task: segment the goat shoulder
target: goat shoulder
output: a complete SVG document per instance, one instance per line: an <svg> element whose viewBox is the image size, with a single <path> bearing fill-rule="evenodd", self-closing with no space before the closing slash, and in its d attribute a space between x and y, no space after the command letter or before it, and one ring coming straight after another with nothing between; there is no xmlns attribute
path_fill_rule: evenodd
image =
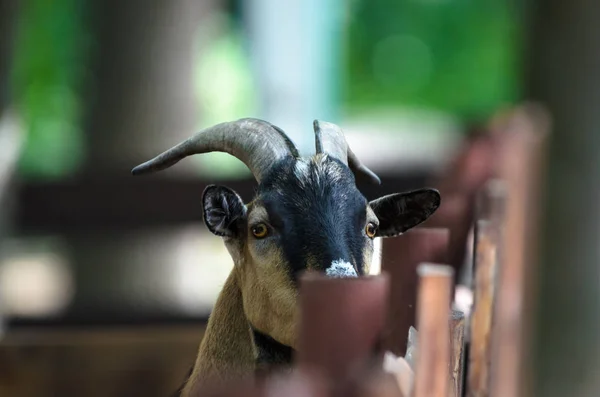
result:
<svg viewBox="0 0 600 397"><path fill-rule="evenodd" d="M200 345L194 369L182 391L181 397L193 396L193 391L203 384L210 383L220 383L246 376L253 371L255 364L255 351L252 340L251 330L244 314L242 295L235 267L228 277L211 313L208 324Z"/></svg>

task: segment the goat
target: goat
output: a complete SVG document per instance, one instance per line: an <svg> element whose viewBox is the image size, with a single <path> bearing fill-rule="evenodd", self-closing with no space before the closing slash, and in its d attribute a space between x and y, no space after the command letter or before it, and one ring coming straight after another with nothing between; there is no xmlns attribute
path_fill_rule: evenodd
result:
<svg viewBox="0 0 600 397"><path fill-rule="evenodd" d="M152 159L134 168L131 174L138 175L166 169L189 155L213 152L225 152L241 160L250 170L258 184L254 198L246 205L236 192L225 186L208 185L202 195L204 222L209 231L222 238L234 265L218 297L208 322L193 369L182 390L182 395L187 396L200 385L216 381L226 381L250 375L258 368L290 364L296 346L298 280L303 271L323 272L332 277L356 277L368 274L372 258L374 238L396 236L422 223L436 211L440 204L439 191L429 188L387 195L369 202L357 188L355 179L362 178L376 184L381 184L379 177L360 162L348 146L341 128L332 123L316 120L313 124L317 152L309 157L301 157L293 142L279 127L259 119L246 118L222 123L205 129Z"/></svg>

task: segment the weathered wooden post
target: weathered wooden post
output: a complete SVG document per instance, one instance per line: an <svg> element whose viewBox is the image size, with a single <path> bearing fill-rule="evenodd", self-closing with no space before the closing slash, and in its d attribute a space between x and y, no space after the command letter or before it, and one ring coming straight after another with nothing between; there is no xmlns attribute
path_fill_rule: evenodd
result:
<svg viewBox="0 0 600 397"><path fill-rule="evenodd" d="M462 397L464 388L463 382L465 359L465 335L466 319L464 313L460 311L452 310L449 323L450 327L450 391L448 395L451 397Z"/></svg>
<svg viewBox="0 0 600 397"><path fill-rule="evenodd" d="M373 368L382 366L383 353L381 343L382 331L386 320L389 283L388 275L384 273L376 276L347 279L333 279L317 274L306 274L302 279L300 289L299 349L296 360L300 372L317 373L330 383L333 395L348 396L354 383Z"/></svg>
<svg viewBox="0 0 600 397"><path fill-rule="evenodd" d="M453 283L454 271L450 266L424 263L419 265L418 272L420 280L417 307L417 327L419 334L418 349L416 357L415 372L414 397L446 397L449 391L450 349L449 326L451 295Z"/></svg>
<svg viewBox="0 0 600 397"><path fill-rule="evenodd" d="M406 344L409 327L416 325L416 319L417 291L419 282L417 268L420 263L446 263L450 237L448 229L440 228L423 228L415 229L399 237L382 240L382 272L388 273L390 278L389 309L388 321L384 343L384 347L399 356L404 356L406 352Z"/></svg>
<svg viewBox="0 0 600 397"><path fill-rule="evenodd" d="M489 220L478 220L476 226L474 280L474 308L471 314L470 329L469 367L467 383L467 397L487 397L489 393L490 364L491 356L491 336L493 324L492 317L496 290L495 285L497 266L498 237L500 233L496 225Z"/></svg>
<svg viewBox="0 0 600 397"><path fill-rule="evenodd" d="M507 136L502 151L502 160L499 166L500 178L505 182L506 192L504 220L501 230L501 245L495 297L494 318L494 327L492 337L492 363L489 395L493 397L513 396L518 397L526 394L527 371L529 355L525 352L530 342L530 333L535 285L538 214L541 206L538 194L544 144L549 123L548 117L543 109L533 105L526 105L517 108L499 120L499 126Z"/></svg>
<svg viewBox="0 0 600 397"><path fill-rule="evenodd" d="M596 50L600 41L600 25L598 21L600 3L596 1L573 1L548 0L531 2L528 41L525 50L527 70L523 92L527 98L542 103L552 116L552 132L545 169L547 174L540 202L544 204L543 221L539 226L540 236L538 286L535 296L537 307L531 317L536 324L531 338L535 343L526 351L534 360L530 395L549 397L566 396L600 396L600 321L598 317L600 312L600 216L597 211L600 200L600 113L597 108L600 101L600 52Z"/></svg>

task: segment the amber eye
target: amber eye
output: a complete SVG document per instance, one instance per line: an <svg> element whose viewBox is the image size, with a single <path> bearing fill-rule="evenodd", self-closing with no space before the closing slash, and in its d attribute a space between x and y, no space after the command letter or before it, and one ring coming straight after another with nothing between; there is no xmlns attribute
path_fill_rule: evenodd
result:
<svg viewBox="0 0 600 397"><path fill-rule="evenodd" d="M263 238L267 235L268 231L268 229L266 225L262 223L261 223L252 227L251 231L256 238Z"/></svg>
<svg viewBox="0 0 600 397"><path fill-rule="evenodd" d="M377 230L377 226L376 225L372 223L368 223L365 230L368 237L370 238L374 238L376 234Z"/></svg>

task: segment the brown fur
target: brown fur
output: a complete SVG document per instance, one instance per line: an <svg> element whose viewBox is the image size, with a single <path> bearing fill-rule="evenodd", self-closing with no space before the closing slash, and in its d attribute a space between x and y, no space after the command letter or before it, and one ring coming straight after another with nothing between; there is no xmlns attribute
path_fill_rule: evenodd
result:
<svg viewBox="0 0 600 397"><path fill-rule="evenodd" d="M297 308L296 309L297 293L283 266L281 255L273 255L271 259L264 257L257 267L256 262L249 265L243 263L244 269L240 273L241 284L243 289L244 310L247 318L257 330L270 336L280 343L295 348L296 344L295 336L296 332Z"/></svg>
<svg viewBox="0 0 600 397"><path fill-rule="evenodd" d="M295 348L296 344L295 336L296 332L297 311L296 307L297 293L284 267L285 262L279 247L263 241L253 239L248 229L247 243L242 246L243 255L239 258L240 280L243 292L244 310L246 317L257 330L270 336L280 343ZM248 224L253 224L260 221L269 223L267 212L260 204L253 201L248 207Z"/></svg>
<svg viewBox="0 0 600 397"><path fill-rule="evenodd" d="M225 239L226 246L235 264L234 268L228 277L211 314L205 335L200 345L193 371L182 391L182 397L186 397L200 386L209 382L226 382L231 379L250 376L254 372L256 353L252 339L250 324L259 331L270 336L278 342L293 348L297 348L296 333L298 317L297 302L298 292L283 267L285 262L279 248L267 242L253 239L249 229L246 237ZM257 202L248 203L247 221L244 227L259 222L269 222L266 210ZM364 257L367 274L372 257L372 250L365 250ZM367 206L368 219L375 217L371 208Z"/></svg>
<svg viewBox="0 0 600 397"><path fill-rule="evenodd" d="M200 346L192 374L182 391L182 397L189 396L203 384L217 382L226 382L231 379L250 376L255 368L255 352L249 323L259 331L270 336L282 344L295 348L296 338L297 310L296 306L297 292L283 267L284 262L280 251L276 246L266 245L253 239L248 234L247 238L233 238L224 240L235 264L216 302ZM252 202L248 207L248 217L252 222L267 221L265 209Z"/></svg>
<svg viewBox="0 0 600 397"><path fill-rule="evenodd" d="M182 391L182 397L190 396L203 385L209 382L226 382L231 379L247 376L253 369L255 353L253 347L251 332L243 310L242 292L239 283L238 269L234 268L229 275L212 311L206 331L200 345L193 371Z"/></svg>
<svg viewBox="0 0 600 397"><path fill-rule="evenodd" d="M258 235L255 238L248 226L259 226L262 222L269 224L269 214L261 207L260 197L271 203L269 195L259 197L257 201L244 205L236 192L224 186L209 185L203 193L203 211L205 224L213 234L222 237L235 265L228 277L213 309L191 374L181 394L186 397L204 385L252 377L258 361L266 365L289 364L296 346L296 332L298 319L296 273L303 269L312 270L330 266L324 271L333 277L354 277L370 270L372 241L362 253L365 269L357 269L358 248L367 235L362 232L344 243L345 235L335 236L330 252L312 253L319 258L308 258L297 252L299 248L287 244L279 245L277 236ZM243 119L201 131L168 151L132 169L134 176L167 168L187 156L212 151L228 152L246 163L260 184L269 171L273 177L263 186L280 196L279 199L290 189L290 202L284 201L284 215L298 220L304 229L303 211L317 225L324 223L327 233L339 233L329 216L321 223L321 211L334 210L336 215L344 218L344 234L355 228L341 209L345 199L354 206L364 199L353 186L354 180L349 173L360 174L379 184L379 178L361 164L347 146L342 131L335 125L314 120L317 154L310 159L301 159L298 152L283 130L258 119ZM428 217L432 208L439 205L439 195L421 192L405 200L399 195L383 197L375 201L387 222L382 236L398 235ZM327 199L323 206L315 206L332 185L339 184L331 197L339 201L332 207ZM284 177L267 168L279 163ZM367 206L367 219L377 219L372 209ZM304 235L291 233L293 238L302 240ZM265 139L263 144L257 142L258 135ZM352 216L361 207L352 208ZM284 256L291 256L287 265ZM401 211L411 212L402 217ZM304 194L308 188L313 194ZM316 213L307 213L316 208Z"/></svg>

